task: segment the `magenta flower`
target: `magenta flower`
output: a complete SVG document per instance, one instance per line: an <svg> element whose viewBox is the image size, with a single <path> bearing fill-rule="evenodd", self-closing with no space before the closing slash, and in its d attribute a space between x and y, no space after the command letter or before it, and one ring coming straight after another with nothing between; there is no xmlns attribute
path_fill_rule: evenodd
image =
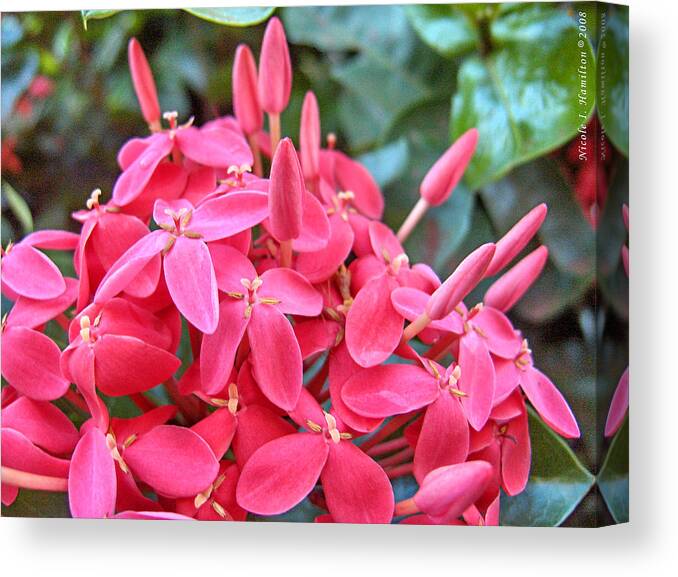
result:
<svg viewBox="0 0 678 577"><path fill-rule="evenodd" d="M163 424L172 413L163 408L159 408L136 418L123 420L113 420L110 432L105 432L94 425L87 427L73 454L68 477L68 488L70 507L73 516L95 518L112 516L116 508L117 493L121 485L118 481L119 470L127 481L135 479L147 484L162 495L175 498L192 495L206 488L217 473L219 465L211 449L199 435L186 428Z"/></svg>
<svg viewBox="0 0 678 577"><path fill-rule="evenodd" d="M296 406L302 386L302 363L301 354L291 326L285 315L290 314L306 316L314 316L320 313L322 306L322 297L300 274L288 269L270 269L259 276L250 261L238 251L222 245L218 250L218 257L223 266L218 272L217 281L219 288L225 295L219 307L220 321L214 333L204 337L200 355L203 386L208 393L221 389L233 366L236 351L246 331L256 380L267 398L282 409L291 410Z"/></svg>
<svg viewBox="0 0 678 577"><path fill-rule="evenodd" d="M142 111L142 115L152 131L156 131L160 130L160 125L161 115L155 82L148 62L141 46L136 38L131 38L128 45L128 58L130 70L135 91Z"/></svg>
<svg viewBox="0 0 678 577"><path fill-rule="evenodd" d="M188 201L175 201L171 203L157 202L154 211L154 219L161 229L150 233L127 250L106 274L95 295L95 302L104 302L127 288L133 283L138 284L139 276L142 272L155 282L144 283L143 291L136 290L136 296L148 296L155 290L159 276L161 254L165 281L174 303L187 320L201 331L210 334L216 330L218 319L217 285L213 263L207 243L232 236L261 222L268 213L268 196L260 192L243 191L229 194L208 201L194 209Z"/></svg>
<svg viewBox="0 0 678 577"><path fill-rule="evenodd" d="M389 523L393 515L394 501L392 488L384 471L366 454L350 442L350 436L332 414L324 412L313 398L304 392L292 416L309 430L281 437L266 444L254 453L243 469L237 486L236 497L239 504L248 511L265 515L280 514L292 508L311 492L319 478L322 484L328 509L335 522L356 523Z"/></svg>
<svg viewBox="0 0 678 577"><path fill-rule="evenodd" d="M19 296L40 300L52 299L60 296L66 289L66 283L61 273L54 263L43 253L37 249L56 250L74 250L78 242L78 235L72 233L54 230L44 230L30 234L17 244L10 243L2 252L2 292L12 300L17 300Z"/></svg>
<svg viewBox="0 0 678 577"><path fill-rule="evenodd" d="M517 355L513 358L495 358L495 362L497 389L494 402L502 402L516 387L520 387L544 421L548 425L555 431L566 438L576 438L580 436L580 432L573 414L565 399L548 377L534 367L531 351L528 346L525 338Z"/></svg>

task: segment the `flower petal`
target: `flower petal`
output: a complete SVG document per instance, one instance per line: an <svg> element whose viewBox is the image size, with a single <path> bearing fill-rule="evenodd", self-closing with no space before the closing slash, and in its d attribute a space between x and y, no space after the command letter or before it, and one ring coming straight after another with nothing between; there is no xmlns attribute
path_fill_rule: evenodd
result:
<svg viewBox="0 0 678 577"><path fill-rule="evenodd" d="M32 246L23 243L19 243L11 248L10 252L2 257L2 281L13 291L19 295L35 299L50 299L58 297L67 289L63 276L55 264L44 254Z"/></svg>
<svg viewBox="0 0 678 577"><path fill-rule="evenodd" d="M470 331L460 339L459 352L459 364L461 368L461 377L459 383L459 388L468 395L461 399L470 424L475 430L480 430L487 421L492 407L495 389L495 376L493 363L486 344L482 338L474 331Z"/></svg>
<svg viewBox="0 0 678 577"><path fill-rule="evenodd" d="M296 270L312 283L319 283L327 280L335 274L337 270L344 262L350 253L353 244L354 236L351 226L336 213L329 218L330 230L330 236L326 247L320 250L311 252L303 252L298 255L296 262Z"/></svg>
<svg viewBox="0 0 678 577"><path fill-rule="evenodd" d="M8 467L35 474L66 478L68 474L70 464L68 460L58 458L50 455L36 446L21 432L3 426L0 435L2 465Z"/></svg>
<svg viewBox="0 0 678 577"><path fill-rule="evenodd" d="M196 433L184 427L169 425L161 425L136 440L124 451L123 458L137 477L163 495L170 497L184 497L196 495L210 485L216 476L219 465L209 445Z"/></svg>
<svg viewBox="0 0 678 577"><path fill-rule="evenodd" d="M167 232L160 230L152 232L130 247L118 260L105 275L100 284L94 297L94 303L106 302L134 283L135 289L131 294L136 297L143 298L151 295L156 289L159 278L161 261L160 254L170 237ZM145 280L140 284L142 276Z"/></svg>
<svg viewBox="0 0 678 577"><path fill-rule="evenodd" d="M444 523L458 517L481 496L492 475L492 468L490 464L484 461L471 461L439 468L429 473L422 482L421 488L414 497L415 502L421 511L425 513L437 523Z"/></svg>
<svg viewBox="0 0 678 577"><path fill-rule="evenodd" d="M293 241L292 246L295 251L302 252L315 252L323 249L328 245L330 234L330 225L325 209L317 199L310 192L304 192L302 199L303 209L300 234Z"/></svg>
<svg viewBox="0 0 678 577"><path fill-rule="evenodd" d="M27 397L21 397L2 410L2 426L21 432L33 443L51 453L58 455L68 454L73 450L79 439L78 431L67 416L54 405L48 402L35 401Z"/></svg>
<svg viewBox="0 0 678 577"><path fill-rule="evenodd" d="M80 440L73 454L68 477L68 487L70 511L72 516L78 518L101 518L110 517L114 513L116 498L116 484L115 465L107 445L105 435L96 428L91 428Z"/></svg>
<svg viewBox="0 0 678 577"><path fill-rule="evenodd" d="M300 274L294 270L283 268L274 268L264 272L261 276L262 284L257 293L258 298L271 298L281 301L274 305L281 313L313 317L320 314L323 307L323 300L321 294Z"/></svg>
<svg viewBox="0 0 678 577"><path fill-rule="evenodd" d="M371 458L349 441L341 441L337 443L331 443L328 458L321 474L321 480L328 509L334 521L338 523L390 523L394 509L394 498L392 486L384 470Z"/></svg>
<svg viewBox="0 0 678 577"><path fill-rule="evenodd" d="M605 437L612 437L620 427L623 421L629 406L629 368L627 367L619 381L612 398L605 426Z"/></svg>
<svg viewBox="0 0 678 577"><path fill-rule="evenodd" d="M252 153L246 141L241 135L234 131L223 127L213 126L200 129L192 126L177 130L176 135L177 142L183 154L188 158L201 165L226 168L232 165L240 166L244 164L252 165L253 161Z"/></svg>
<svg viewBox="0 0 678 577"><path fill-rule="evenodd" d="M255 451L270 441L296 432L295 428L289 423L264 406L250 405L237 413L238 427L237 432L233 440L232 447L238 465L242 468Z"/></svg>
<svg viewBox="0 0 678 577"><path fill-rule="evenodd" d="M269 214L267 194L255 191L236 191L207 201L196 208L189 223L188 228L202 235L202 240L206 242L217 240L232 236L261 223Z"/></svg>
<svg viewBox="0 0 678 577"><path fill-rule="evenodd" d="M313 433L296 433L273 440L263 446L254 453L243 467L236 491L237 502L243 508L253 513L263 515L276 515L288 511L304 499L314 487L328 458L329 448L322 435Z"/></svg>
<svg viewBox="0 0 678 577"><path fill-rule="evenodd" d="M200 240L187 238L182 236L177 238L171 249L164 258L164 274L168 290L175 304L186 320L203 333L212 334L217 328L219 307L216 278L209 250L206 244Z"/></svg>
<svg viewBox="0 0 678 577"><path fill-rule="evenodd" d="M224 388L233 366L237 349L242 339L249 321L245 315L246 301L226 297L219 305L219 322L214 332L203 336L200 352L200 375L202 383L202 390L209 395L214 394Z"/></svg>
<svg viewBox="0 0 678 577"><path fill-rule="evenodd" d="M228 408L222 408L215 411L191 427L191 430L201 436L208 444L212 450L217 460L221 460L229 448L237 427L237 422L234 416Z"/></svg>
<svg viewBox="0 0 678 577"><path fill-rule="evenodd" d="M349 311L346 321L346 340L349 352L355 361L363 367L371 367L384 361L393 353L401 339L404 321L392 305L390 296L392 291L397 287L396 281L389 275L383 274L368 281L358 293Z"/></svg>
<svg viewBox="0 0 678 577"><path fill-rule="evenodd" d="M501 458L501 475L503 488L509 496L517 495L523 491L528 481L531 462L531 445L528 427L528 418L523 399L517 395L522 405L522 414L508 422L502 443Z"/></svg>
<svg viewBox="0 0 678 577"><path fill-rule="evenodd" d="M469 449L469 429L467 421L459 401L446 392L442 392L435 401L427 407L424 417L421 431L417 442L414 459L414 476L420 484L429 472L440 467L460 463L466 460Z"/></svg>
<svg viewBox="0 0 678 577"><path fill-rule="evenodd" d="M146 391L163 382L173 375L182 362L174 355L164 350L144 342L134 337L120 335L106 334L95 341L95 378L97 386L105 395L120 396Z"/></svg>
<svg viewBox="0 0 678 577"><path fill-rule="evenodd" d="M514 359L520 352L522 339L513 327L511 323L505 315L499 311L490 307L484 307L472 320L473 325L480 328L485 339L489 350L493 354L506 359Z"/></svg>
<svg viewBox="0 0 678 577"><path fill-rule="evenodd" d="M526 395L544 421L556 432L566 438L579 438L580 432L576 420L566 400L548 377L533 367L522 373L521 386Z"/></svg>
<svg viewBox="0 0 678 577"><path fill-rule="evenodd" d="M23 326L27 328L35 328L44 324L53 319L72 305L77 297L78 289L78 281L71 278L65 278L66 286L66 290L60 295L54 299L42 300L38 300L20 296L12 307L7 318L7 322L9 326Z"/></svg>
<svg viewBox="0 0 678 577"><path fill-rule="evenodd" d="M350 409L363 416L375 418L383 418L416 410L428 405L436 399L439 393L438 382L426 371L417 365L387 364L366 369L358 372L349 378L344 385L342 392L342 399Z"/></svg>
<svg viewBox="0 0 678 577"><path fill-rule="evenodd" d="M59 361L61 352L56 344L48 337L42 333L23 327L7 327L2 335L1 360L2 375L18 392L35 400L47 401L57 399L64 395L70 384L61 374Z"/></svg>
<svg viewBox="0 0 678 577"><path fill-rule="evenodd" d="M344 340L339 345L330 352L329 363L329 385L333 411L348 427L360 432L369 432L376 429L383 422L383 418L371 418L360 415L349 408L345 403L342 397L343 387L351 376L365 369L355 363L348 352Z"/></svg>
<svg viewBox="0 0 678 577"><path fill-rule="evenodd" d="M298 401L302 385L302 362L300 350L290 323L281 312L269 305L259 304L253 308L247 331L251 348L251 358L254 376L262 391L270 401L286 411L293 410Z"/></svg>

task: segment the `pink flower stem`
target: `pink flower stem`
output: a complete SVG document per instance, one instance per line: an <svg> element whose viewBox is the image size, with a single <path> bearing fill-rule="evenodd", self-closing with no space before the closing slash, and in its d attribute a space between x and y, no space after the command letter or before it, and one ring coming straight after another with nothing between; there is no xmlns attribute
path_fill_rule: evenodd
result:
<svg viewBox="0 0 678 577"><path fill-rule="evenodd" d="M130 394L130 398L134 403L140 410L145 413L156 408L156 405L141 393L133 393L135 394Z"/></svg>
<svg viewBox="0 0 678 577"><path fill-rule="evenodd" d="M250 134L248 137L248 141L253 154L254 162L254 174L259 177L263 177L263 171L261 153L258 143L254 134Z"/></svg>
<svg viewBox="0 0 678 577"><path fill-rule="evenodd" d="M392 452L403 448L409 446L408 441L403 437L399 437L394 439L377 444L367 451L366 451L368 455L374 457Z"/></svg>
<svg viewBox="0 0 678 577"><path fill-rule="evenodd" d="M424 215L430 206L428 202L424 198L420 198L408 215L398 231L397 236L398 240L403 244L412 231L416 226Z"/></svg>
<svg viewBox="0 0 678 577"><path fill-rule="evenodd" d="M385 470L389 479L393 479L407 475L411 474L413 470L413 463L409 462Z"/></svg>
<svg viewBox="0 0 678 577"><path fill-rule="evenodd" d="M425 312L424 312L406 327L403 333L402 341L406 342L412 339L423 330L430 324L432 320L429 315Z"/></svg>
<svg viewBox="0 0 678 577"><path fill-rule="evenodd" d="M64 492L68 491L68 479L64 478L39 475L4 466L2 466L0 472L3 483L21 488L27 489L57 492Z"/></svg>
<svg viewBox="0 0 678 577"><path fill-rule="evenodd" d="M64 395L66 400L78 409L82 411L87 414L90 414L89 408L83 398L76 391L71 388L69 388Z"/></svg>
<svg viewBox="0 0 678 577"><path fill-rule="evenodd" d="M413 498L409 498L402 501L396 503L395 508L394 516L399 516L410 515L418 513L419 509L415 502Z"/></svg>
<svg viewBox="0 0 678 577"><path fill-rule="evenodd" d="M411 447L406 447L400 451L390 456L380 460L379 463L383 468L388 467L392 467L406 462L414 456L414 449Z"/></svg>
<svg viewBox="0 0 678 577"><path fill-rule="evenodd" d="M280 267L292 268L292 240L288 240L280 243Z"/></svg>
<svg viewBox="0 0 678 577"><path fill-rule="evenodd" d="M314 397L318 398L322 390L326 380L329 372L328 356L325 360L322 366L310 381L307 385L308 390Z"/></svg>
<svg viewBox="0 0 678 577"><path fill-rule="evenodd" d="M424 355L426 357L437 361L443 358L447 354L454 343L460 336L451 333L450 335L441 338L435 343L431 347Z"/></svg>
<svg viewBox="0 0 678 577"><path fill-rule="evenodd" d="M328 388L324 391L323 391L318 395L317 400L319 404L322 404L326 402L330 397L330 389Z"/></svg>
<svg viewBox="0 0 678 577"><path fill-rule="evenodd" d="M55 318L56 321L64 331L68 332L70 321L63 312Z"/></svg>
<svg viewBox="0 0 678 577"><path fill-rule="evenodd" d="M269 121L270 134L271 146L271 157L275 156L274 155L281 137L280 117L279 113L268 113Z"/></svg>
<svg viewBox="0 0 678 577"><path fill-rule="evenodd" d="M369 439L364 442L360 446L363 451L367 451L394 433L413 418L413 413L406 413L408 414L399 415L394 417Z"/></svg>
<svg viewBox="0 0 678 577"><path fill-rule="evenodd" d="M169 396L172 401L178 408L181 415L186 423L194 424L203 418L207 405L203 404L199 399L193 396L187 396L180 394L177 381L173 377L164 382Z"/></svg>

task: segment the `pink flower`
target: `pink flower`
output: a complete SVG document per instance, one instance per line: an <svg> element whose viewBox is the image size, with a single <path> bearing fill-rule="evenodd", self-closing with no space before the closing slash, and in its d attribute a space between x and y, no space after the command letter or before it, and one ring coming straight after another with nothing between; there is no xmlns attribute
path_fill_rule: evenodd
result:
<svg viewBox="0 0 678 577"><path fill-rule="evenodd" d="M154 79L149 65L142 48L136 38L131 38L128 45L128 59L134 87L142 112L144 118L152 131L156 131L160 129L160 108Z"/></svg>
<svg viewBox="0 0 678 577"><path fill-rule="evenodd" d="M239 44L236 50L233 67L232 83L234 112L240 126L245 134L250 135L257 133L263 126L263 113L258 99L257 88L257 71L255 59L251 51L247 45Z"/></svg>
<svg viewBox="0 0 678 577"><path fill-rule="evenodd" d="M225 294L219 308L220 321L214 333L203 338L200 356L203 385L207 392L219 390L223 385L233 366L236 351L246 331L255 377L265 396L282 409L289 410L295 408L302 386L302 363L301 354L291 326L284 314L311 316L319 314L322 308L322 297L300 274L288 269L270 269L259 276L249 260L236 250L223 246L218 248L219 260L223 265L216 280L220 290Z"/></svg>
<svg viewBox="0 0 678 577"><path fill-rule="evenodd" d="M142 238L126 251L107 273L97 290L94 302L104 302L129 287L131 283L139 284L139 274L143 272L149 281L135 291L135 296L142 297L150 295L156 287L160 271L161 257L165 281L170 294L179 311L198 329L208 334L216 330L219 315L216 277L208 243L232 236L261 222L268 213L267 194L253 191L241 191L210 200L195 208L187 201L180 200L171 203L157 202L154 211L154 219L162 229L154 231Z"/></svg>
<svg viewBox="0 0 678 577"><path fill-rule="evenodd" d="M369 457L349 441L350 437L332 414L324 412L312 397L305 393L292 416L309 430L281 437L268 443L255 452L242 470L236 493L238 503L244 508L257 514L268 515L280 514L292 508L310 493L319 479L322 484L328 509L335 522L354 523L389 523L393 515L394 500L391 485L384 471Z"/></svg>

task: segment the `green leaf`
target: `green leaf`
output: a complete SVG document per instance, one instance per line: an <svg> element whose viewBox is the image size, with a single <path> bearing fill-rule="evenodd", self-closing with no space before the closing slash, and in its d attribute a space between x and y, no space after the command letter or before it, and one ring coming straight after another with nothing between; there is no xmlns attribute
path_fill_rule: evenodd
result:
<svg viewBox="0 0 678 577"><path fill-rule="evenodd" d="M71 517L68 503L67 493L58 493L21 489L15 502L10 507L2 506L2 517L9 517L59 518L67 518Z"/></svg>
<svg viewBox="0 0 678 577"><path fill-rule="evenodd" d="M409 147L406 139L403 137L371 152L362 155L358 159L369 171L381 187L386 186L394 181L403 174L407 166L409 154Z"/></svg>
<svg viewBox="0 0 678 577"><path fill-rule="evenodd" d="M500 177L513 167L544 154L569 140L589 117L594 107L594 99L589 97L582 106L577 97L581 82L577 71L581 60L585 58L587 67L587 89L589 96L595 93L595 65L589 40L579 49L575 23L564 10L546 5L532 4L527 8L506 13L493 20L489 26L490 51L486 56L471 56L464 61L458 72L458 92L453 96L451 131L454 139L470 128L476 127L480 134L478 147L466 173L466 183L474 190Z"/></svg>
<svg viewBox="0 0 678 577"><path fill-rule="evenodd" d="M85 31L88 27L88 22L91 20L108 18L120 12L120 10L106 9L101 9L97 10L81 10L81 14Z"/></svg>
<svg viewBox="0 0 678 577"><path fill-rule="evenodd" d="M629 30L627 6L614 6L606 4L599 7L607 18L606 33L601 36L598 48L598 64L600 68L601 84L597 93L598 101L598 113L605 132L616 148L628 157L629 146Z"/></svg>
<svg viewBox="0 0 678 577"><path fill-rule="evenodd" d="M408 56L413 46L413 38L404 12L401 6L363 6L358 10L351 6L310 6L285 8L283 12L283 19L289 40L293 43L311 46L323 52L342 51L354 51L378 53L398 62L403 62Z"/></svg>
<svg viewBox="0 0 678 577"><path fill-rule="evenodd" d="M334 67L331 76L343 86L348 99L343 99L344 105L339 118L351 140L352 148L359 149L371 145L390 129L398 115L410 107L428 97L430 92L424 83L390 59L372 54L364 54ZM356 122L356 118L360 118L361 122Z"/></svg>
<svg viewBox="0 0 678 577"><path fill-rule="evenodd" d="M409 5L405 7L405 11L413 27L425 43L442 55L448 57L456 56L474 49L479 44L479 37L477 27L468 14L453 5Z"/></svg>
<svg viewBox="0 0 678 577"><path fill-rule="evenodd" d="M21 225L23 230L23 235L28 234L33 231L33 218L29 207L24 198L7 182L3 180L2 187L2 191L9 207Z"/></svg>
<svg viewBox="0 0 678 577"><path fill-rule="evenodd" d="M584 217L575 199L574 194L556 161L546 158L542 158L528 164L518 167L500 181L488 185L480 192L499 235L503 235L521 216L543 201L548 205L548 215L539 232L539 240L548 247L551 261L562 271L575 276L590 276L595 268L596 247L595 234Z"/></svg>
<svg viewBox="0 0 678 577"><path fill-rule="evenodd" d="M593 485L594 477L588 470L583 467L567 444L541 421L530 407L529 412L529 423L532 448L532 466L527 487L522 493L513 497L508 497L502 494L501 513L501 524L513 526L558 526L569 516Z"/></svg>
<svg viewBox="0 0 678 577"><path fill-rule="evenodd" d="M629 521L629 427L628 417L613 439L598 477L598 485L610 512L617 523L624 523Z"/></svg>
<svg viewBox="0 0 678 577"><path fill-rule="evenodd" d="M184 8L185 11L202 19L218 24L236 27L245 27L259 24L271 16L276 7L235 7L233 8Z"/></svg>

